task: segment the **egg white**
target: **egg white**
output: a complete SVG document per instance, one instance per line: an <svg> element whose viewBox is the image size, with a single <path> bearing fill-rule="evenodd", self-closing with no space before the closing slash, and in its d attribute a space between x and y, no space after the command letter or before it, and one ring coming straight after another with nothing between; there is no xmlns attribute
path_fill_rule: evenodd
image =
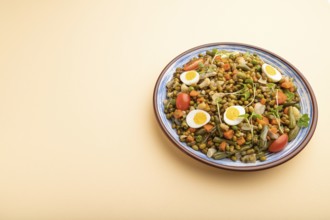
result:
<svg viewBox="0 0 330 220"><path fill-rule="evenodd" d="M184 84L189 85L196 84L199 80L200 79L199 74L197 71L191 70L189 71L188 71L181 73L180 78L180 79ZM186 79L186 76L188 72L195 72L196 74L196 75L193 79L189 80Z"/></svg>
<svg viewBox="0 0 330 220"><path fill-rule="evenodd" d="M203 126L209 122L210 121L210 117L209 113L205 112L207 111L201 110L193 110L191 111L190 111L186 117L186 121L189 127L194 128L198 128ZM201 112L206 115L206 119L204 123L200 124L196 124L194 121L194 118L197 113L198 113Z"/></svg>
<svg viewBox="0 0 330 220"><path fill-rule="evenodd" d="M262 69L263 73L265 73L268 78L275 82L277 82L281 80L282 79L282 75L277 69L270 65L265 63L262 65ZM266 68L267 66L271 66L273 68L274 68L275 71L275 75L271 75L267 73Z"/></svg>
<svg viewBox="0 0 330 220"><path fill-rule="evenodd" d="M241 117L237 117L236 119L232 120L228 118L227 117L226 115L229 108L234 108L238 110L239 114L239 115L243 115L245 114L245 110L244 107L240 106L236 105L238 106L232 106L227 108L224 114L224 120L226 124L231 125L236 125L242 122L243 118Z"/></svg>

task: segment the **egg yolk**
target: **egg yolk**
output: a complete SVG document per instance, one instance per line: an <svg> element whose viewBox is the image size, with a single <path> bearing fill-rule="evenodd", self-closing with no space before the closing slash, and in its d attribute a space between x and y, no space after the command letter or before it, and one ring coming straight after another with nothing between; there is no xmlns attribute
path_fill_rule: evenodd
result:
<svg viewBox="0 0 330 220"><path fill-rule="evenodd" d="M233 108L230 108L227 110L226 117L231 120L233 120L237 119L237 118L239 115L239 111L235 108L231 107Z"/></svg>
<svg viewBox="0 0 330 220"><path fill-rule="evenodd" d="M272 76L276 74L276 70L271 66L267 65L265 69L266 69L266 71L269 75L273 75Z"/></svg>
<svg viewBox="0 0 330 220"><path fill-rule="evenodd" d="M185 77L187 80L191 80L195 78L196 76L196 72L194 71L190 71L186 73Z"/></svg>
<svg viewBox="0 0 330 220"><path fill-rule="evenodd" d="M195 123L199 125L204 123L207 119L206 113L205 115L203 112L199 112L197 113L196 113L193 119Z"/></svg>

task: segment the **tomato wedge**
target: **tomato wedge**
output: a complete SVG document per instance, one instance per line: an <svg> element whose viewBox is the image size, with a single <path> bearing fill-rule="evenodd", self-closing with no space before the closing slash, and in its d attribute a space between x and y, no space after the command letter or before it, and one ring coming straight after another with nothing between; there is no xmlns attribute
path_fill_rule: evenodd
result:
<svg viewBox="0 0 330 220"><path fill-rule="evenodd" d="M199 59L192 61L191 61L184 65L183 69L186 71L193 70L197 69L199 64L199 63L203 63L203 58L199 58Z"/></svg>
<svg viewBox="0 0 330 220"><path fill-rule="evenodd" d="M187 110L189 108L190 104L190 96L188 94L184 93L179 93L176 99L176 105L177 109L182 110Z"/></svg>
<svg viewBox="0 0 330 220"><path fill-rule="evenodd" d="M287 145L288 141L288 136L287 134L283 134L271 144L268 149L269 151L274 153L283 150L286 145Z"/></svg>

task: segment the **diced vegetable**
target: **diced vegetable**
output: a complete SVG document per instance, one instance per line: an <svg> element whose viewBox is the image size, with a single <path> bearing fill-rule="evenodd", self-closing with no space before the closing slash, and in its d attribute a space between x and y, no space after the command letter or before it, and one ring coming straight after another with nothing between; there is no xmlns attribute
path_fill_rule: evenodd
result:
<svg viewBox="0 0 330 220"><path fill-rule="evenodd" d="M267 117L263 116L262 115L262 119L257 119L258 123L262 125L268 125L269 123L269 119Z"/></svg>
<svg viewBox="0 0 330 220"><path fill-rule="evenodd" d="M188 94L192 97L195 97L199 95L199 92L195 91L197 90L193 90Z"/></svg>
<svg viewBox="0 0 330 220"><path fill-rule="evenodd" d="M198 68L200 63L203 64L203 58L198 58L200 59L197 59L186 64L186 66L185 64L183 68L185 71L194 70Z"/></svg>
<svg viewBox="0 0 330 220"><path fill-rule="evenodd" d="M214 126L210 124L206 124L205 126L204 124L204 128L207 132L211 132L214 127Z"/></svg>
<svg viewBox="0 0 330 220"><path fill-rule="evenodd" d="M224 70L226 71L230 70L230 64L229 63L225 63L223 66Z"/></svg>
<svg viewBox="0 0 330 220"><path fill-rule="evenodd" d="M222 141L219 146L219 148L221 151L225 151L227 144L228 146L227 142L223 141Z"/></svg>
<svg viewBox="0 0 330 220"><path fill-rule="evenodd" d="M298 134L300 130L300 127L298 126L294 126L296 127L291 130L290 131L288 137L288 141L293 141L291 140L295 139Z"/></svg>
<svg viewBox="0 0 330 220"><path fill-rule="evenodd" d="M224 131L224 136L225 138L230 140L231 139L233 138L234 132L233 130L229 130L225 132Z"/></svg>
<svg viewBox="0 0 330 220"><path fill-rule="evenodd" d="M237 143L238 145L242 145L246 142L244 137L239 137L241 138L237 139Z"/></svg>
<svg viewBox="0 0 330 220"><path fill-rule="evenodd" d="M178 94L176 101L176 105L177 109L182 110L187 110L189 108L190 102L190 96L188 94L184 93L179 93L181 94Z"/></svg>
<svg viewBox="0 0 330 220"><path fill-rule="evenodd" d="M288 142L288 135L285 133L283 134L270 145L268 150L273 153L278 152L284 149L285 145L286 146Z"/></svg>
<svg viewBox="0 0 330 220"><path fill-rule="evenodd" d="M176 109L173 114L173 116L177 119L182 117L183 115L183 111L179 109Z"/></svg>
<svg viewBox="0 0 330 220"><path fill-rule="evenodd" d="M283 92L279 90L278 93L278 104L282 104L286 102L287 98L287 97Z"/></svg>

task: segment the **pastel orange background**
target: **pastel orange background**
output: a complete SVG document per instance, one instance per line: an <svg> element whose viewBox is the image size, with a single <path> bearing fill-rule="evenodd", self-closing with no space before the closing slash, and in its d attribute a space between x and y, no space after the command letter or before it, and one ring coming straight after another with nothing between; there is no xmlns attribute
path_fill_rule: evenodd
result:
<svg viewBox="0 0 330 220"><path fill-rule="evenodd" d="M256 0L210 1L153 1L149 0L133 1L0 1L0 216L1 220L92 219L330 219L330 195L329 98L330 4L325 0L260 1ZM295 65L306 76L313 88L319 104L319 120L316 132L307 147L293 159L278 167L260 172L244 173L220 170L203 164L182 153L163 134L156 121L152 107L152 93L157 77L168 62L183 51L201 44L225 41L247 43L275 52Z"/></svg>

